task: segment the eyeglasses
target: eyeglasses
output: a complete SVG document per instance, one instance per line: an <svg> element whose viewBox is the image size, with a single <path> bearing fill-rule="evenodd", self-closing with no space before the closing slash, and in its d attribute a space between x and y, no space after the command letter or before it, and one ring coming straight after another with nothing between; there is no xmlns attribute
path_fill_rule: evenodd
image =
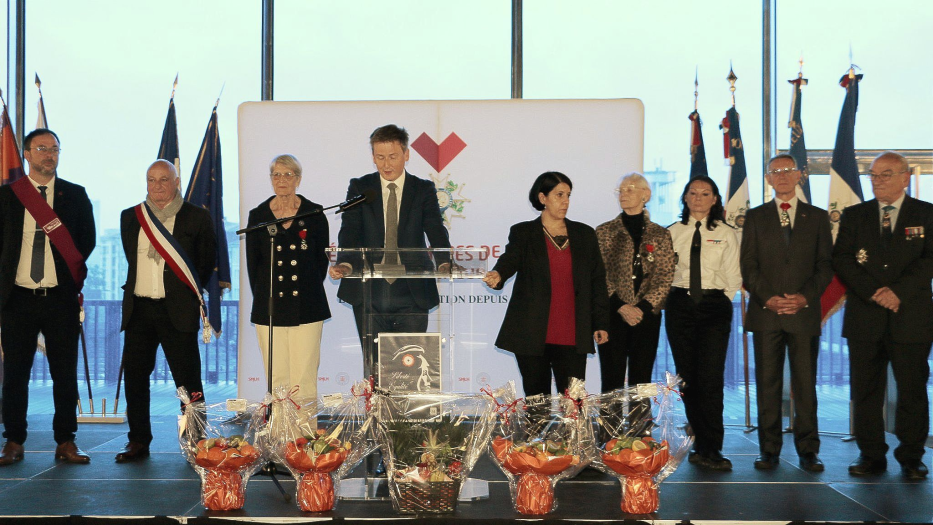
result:
<svg viewBox="0 0 933 525"><path fill-rule="evenodd" d="M61 149L62 148L58 147L36 146L36 147L29 149L35 151L42 154L47 153L54 155L60 154Z"/></svg>
<svg viewBox="0 0 933 525"><path fill-rule="evenodd" d="M767 174L774 176L785 174L789 174L791 172L798 171L797 168L787 167L789 168L780 168L774 169L767 171Z"/></svg>
<svg viewBox="0 0 933 525"><path fill-rule="evenodd" d="M642 190L642 188L632 184L631 185L623 186L614 190L614 194L618 196L624 193L629 194L627 193L632 193L638 190Z"/></svg>
<svg viewBox="0 0 933 525"><path fill-rule="evenodd" d="M278 180L283 179L290 181L296 178L301 176L292 172L275 172L270 175L273 180Z"/></svg>
<svg viewBox="0 0 933 525"><path fill-rule="evenodd" d="M881 173L876 173L870 172L866 174L873 180L889 181L893 176L908 172L908 170L904 170L896 172L888 170Z"/></svg>

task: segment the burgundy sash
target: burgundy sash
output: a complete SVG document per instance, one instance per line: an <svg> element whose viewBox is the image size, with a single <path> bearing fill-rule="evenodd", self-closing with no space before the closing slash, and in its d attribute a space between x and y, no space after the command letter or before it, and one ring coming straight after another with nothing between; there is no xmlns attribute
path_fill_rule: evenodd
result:
<svg viewBox="0 0 933 525"><path fill-rule="evenodd" d="M40 225L52 243L65 260L72 278L79 294L83 288L87 272L84 258L78 250L70 233L54 211L26 177L22 178L9 185L16 196L30 214L35 218L37 225Z"/></svg>

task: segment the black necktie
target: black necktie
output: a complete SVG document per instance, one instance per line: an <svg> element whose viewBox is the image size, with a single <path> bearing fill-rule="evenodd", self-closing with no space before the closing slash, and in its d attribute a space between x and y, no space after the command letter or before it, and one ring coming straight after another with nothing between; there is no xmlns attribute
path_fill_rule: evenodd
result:
<svg viewBox="0 0 933 525"><path fill-rule="evenodd" d="M792 229L790 217L788 211L791 207L789 203L783 203L780 205L782 212L781 210L780 220L785 243L789 244L791 239Z"/></svg>
<svg viewBox="0 0 933 525"><path fill-rule="evenodd" d="M895 206L887 205L882 208L883 212L882 223L882 240L883 246L888 247L893 237L893 230L890 212L894 210Z"/></svg>
<svg viewBox="0 0 933 525"><path fill-rule="evenodd" d="M690 255L690 272L689 276L690 286L689 290L691 297L696 304L700 303L702 299L701 267L700 258L701 245L702 243L700 230L702 222L697 221L695 225L695 230L692 241Z"/></svg>
<svg viewBox="0 0 933 525"><path fill-rule="evenodd" d="M44 277L45 273L45 256L46 236L44 231L41 226L37 222L33 243L30 276L35 283L39 284ZM47 186L37 186L40 192L43 200L47 200L46 194Z"/></svg>

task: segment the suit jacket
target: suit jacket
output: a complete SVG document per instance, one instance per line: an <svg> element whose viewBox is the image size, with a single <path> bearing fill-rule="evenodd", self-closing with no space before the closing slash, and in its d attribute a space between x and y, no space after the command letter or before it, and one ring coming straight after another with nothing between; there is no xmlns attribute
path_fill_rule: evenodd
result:
<svg viewBox="0 0 933 525"><path fill-rule="evenodd" d="M843 328L843 337L874 341L882 340L889 328L891 340L900 343L930 343L933 339L933 300L931 296L931 280L933 276L933 204L906 196L893 229L893 238L888 248L882 248L880 228L881 222L877 199L845 208L833 253L833 266L839 278L848 289ZM897 295L901 302L898 312L894 313L873 302L870 297L881 287L888 287ZM915 230L908 237L909 228L922 227L922 234Z"/></svg>
<svg viewBox="0 0 933 525"><path fill-rule="evenodd" d="M324 320L331 317L323 282L326 277L329 260L325 249L329 247L329 225L324 213L317 213L308 217L293 221L289 228L280 228L276 236L274 272L277 276L273 284L274 304L273 326L296 326ZM269 302L270 246L268 230L260 229L246 235L246 258L249 281L253 296L251 323L269 326ZM268 204L275 197L271 197L249 212L247 227L276 219ZM322 206L299 195L300 203L297 214L307 213Z"/></svg>
<svg viewBox="0 0 933 525"><path fill-rule="evenodd" d="M202 286L206 285L213 273L216 257L216 239L210 215L207 210L185 202L176 215L172 235L194 265ZM163 273L163 281L168 314L174 328L181 332L197 332L200 327L200 307L197 295L184 284L166 264ZM121 331L126 329L132 316L135 295L137 264L137 249L141 226L132 207L121 212L121 238L128 265L128 270L123 299Z"/></svg>
<svg viewBox="0 0 933 525"><path fill-rule="evenodd" d="M25 215L25 208L8 185L0 186L0 309L5 306L15 283L15 277L22 247L23 223ZM92 206L84 187L56 177L53 209L73 238L76 247L86 261L96 246L96 233ZM77 298L78 290L65 261L53 243L51 244L58 285L66 289Z"/></svg>
<svg viewBox="0 0 933 525"><path fill-rule="evenodd" d="M748 211L741 240L740 265L744 286L751 294L744 328L749 331L781 331L805 335L818 336L821 332L821 295L832 279L832 237L827 211L798 200L790 243L785 243L775 199ZM779 315L763 307L771 297L800 293L806 298L807 307L792 315Z"/></svg>
<svg viewBox="0 0 933 525"><path fill-rule="evenodd" d="M634 252L633 239L623 224L621 215L595 228L603 261L606 268L608 293L615 297L613 303L619 302L635 306L644 301L650 305L650 311L659 314L669 294L675 267L674 254L670 232L666 229L652 222L645 217L645 224L640 246L638 248L642 260L643 278L638 291L635 295L632 274Z"/></svg>
<svg viewBox="0 0 933 525"><path fill-rule="evenodd" d="M399 248L427 248L426 235L432 248L450 248L448 233L441 216L435 185L430 181L418 178L406 172L405 183L399 203L399 216L397 242ZM374 191L376 196L371 202L365 202L343 213L341 227L338 234L339 248L383 248L385 244L385 227L380 176L378 172L350 180L346 199ZM433 279L401 279L419 307L428 310L439 304L439 297L436 284ZM345 279L341 280L337 296L342 300L353 305L362 305L362 288L360 279ZM346 255L342 255L337 262L348 262L358 269L360 262ZM426 264L427 262L408 259L403 255L401 262L405 264Z"/></svg>
<svg viewBox="0 0 933 525"><path fill-rule="evenodd" d="M508 279L517 274L506 313L495 344L500 348L522 355L543 355L550 310L551 278L545 235L540 217L534 220L516 224L511 228L507 246L493 269L501 275L499 290ZM575 306L576 346L578 353L594 353L593 332L609 329L608 294L606 290L605 272L594 230L586 224L566 220L570 244Z"/></svg>

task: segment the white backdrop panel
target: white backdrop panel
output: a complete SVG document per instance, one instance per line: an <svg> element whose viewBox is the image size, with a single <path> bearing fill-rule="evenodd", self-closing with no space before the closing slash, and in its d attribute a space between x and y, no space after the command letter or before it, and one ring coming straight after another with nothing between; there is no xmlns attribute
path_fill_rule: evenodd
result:
<svg viewBox="0 0 933 525"><path fill-rule="evenodd" d="M303 180L297 192L325 206L344 201L349 179L375 171L367 138L374 128L391 122L407 128L413 143L423 133L440 145L453 133L467 145L445 165L426 161L425 148L412 147L407 170L418 177L434 179L439 190L448 190L454 204L444 212L453 246L488 247L490 269L505 247L510 225L538 216L527 200L528 191L536 176L548 170L562 171L574 182L569 218L595 226L619 214L618 204L612 192L619 177L628 171L642 171L644 112L642 102L632 99L604 100L535 100L372 102L247 102L238 109L240 216L244 226L250 210L273 194L268 175L271 158L283 153L293 153L303 165ZM491 291L479 282L458 282L453 297L445 285L441 287L442 300L454 303L457 347L450 390L475 392L487 384L496 386L519 377L513 354L496 349L493 345L511 293L511 282L500 292ZM336 299L337 284L329 279L325 284L333 316L324 326L319 375L319 394L348 391L349 385L362 378L362 357L351 309ZM246 243L241 243L238 385L240 396L258 400L266 390L266 377L250 317L252 300L243 254ZM592 355L587 368L587 389L599 391L599 361ZM331 243L335 246L341 216L328 214Z"/></svg>

